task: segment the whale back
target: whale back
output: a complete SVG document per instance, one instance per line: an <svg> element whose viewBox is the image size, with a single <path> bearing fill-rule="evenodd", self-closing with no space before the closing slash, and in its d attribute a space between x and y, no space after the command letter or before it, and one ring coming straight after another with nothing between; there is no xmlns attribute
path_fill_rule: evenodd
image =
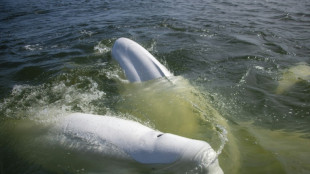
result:
<svg viewBox="0 0 310 174"><path fill-rule="evenodd" d="M203 161L203 165L205 165L205 170L215 170L216 172L222 173L222 171L218 164L217 155L216 153L209 144L203 141L191 139L168 133L164 133L152 129L134 121L122 119L110 116L104 116L78 113L74 113L62 118L55 124L54 129L61 135L61 141L65 147L78 152L94 152L97 154L107 155L107 151L118 151L117 154L124 155L142 164L161 164L171 166L177 163L181 165L197 165ZM81 146L81 140L87 142L87 146ZM107 148L107 145L113 145L115 148ZM71 142L77 140L78 145L73 145L77 142Z"/></svg>
<svg viewBox="0 0 310 174"><path fill-rule="evenodd" d="M112 57L119 63L121 67L124 71L127 78L130 82L141 82L158 78L166 76L171 76L171 74L165 66L164 66L145 49L137 43L129 39L125 38L120 38L115 41L112 50Z"/></svg>
<svg viewBox="0 0 310 174"><path fill-rule="evenodd" d="M101 151L98 149L106 149L106 145L110 144L123 151L137 162L145 164L169 164L174 162L181 158L181 156L189 144L199 148L203 148L206 146L211 148L208 144L204 142L181 137L170 134L163 134L162 132L156 131L137 122L132 121L109 116L103 116L88 114L75 113L65 117L59 121L59 123L53 128L65 136L66 142L65 146L69 146L66 144L73 144L72 142L68 143L68 142L76 139L80 140L83 139L89 142L102 142L100 143L95 143L92 151ZM77 151L83 151L85 147L81 146L71 146ZM92 148L90 145L86 149Z"/></svg>

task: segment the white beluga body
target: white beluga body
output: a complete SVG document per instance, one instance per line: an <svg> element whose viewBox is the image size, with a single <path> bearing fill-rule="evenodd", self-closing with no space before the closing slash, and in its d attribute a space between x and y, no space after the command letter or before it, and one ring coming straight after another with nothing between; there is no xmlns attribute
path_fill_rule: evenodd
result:
<svg viewBox="0 0 310 174"><path fill-rule="evenodd" d="M62 133L64 140L73 140L73 137L77 139L87 139L92 141L90 142L104 142L113 145L121 152L126 154L135 161L145 164L166 164L173 163L183 158L184 160L193 161L200 151L208 151L210 155L210 159L214 159L210 163L216 159L216 154L206 142L190 139L167 133L163 133L152 129L134 121L122 119L110 116L104 116L88 114L75 113L59 119L50 130ZM99 143L95 147L88 146L87 149L96 148L98 152L102 149L103 155L105 152L104 146ZM78 151L83 151L85 147L76 147Z"/></svg>
<svg viewBox="0 0 310 174"><path fill-rule="evenodd" d="M154 171L159 171L177 173L185 173L189 171L194 171L197 173L204 173L219 174L223 173L218 163L217 154L207 142L191 139L168 133L164 133L150 128L138 122L117 117L78 113L73 113L63 116L59 116L49 120L36 121L32 120L21 120L11 121L11 124L5 123L11 127L8 136L17 143L15 149L17 153L22 155L23 159L27 159L36 163L51 171L61 172L68 170L63 168L69 166L75 169L82 169L88 172L98 171L112 173L140 173ZM61 167L56 167L60 164Z"/></svg>
<svg viewBox="0 0 310 174"><path fill-rule="evenodd" d="M117 118L116 117L87 114L75 113L61 118L55 123L53 125L50 129L53 134L60 135L53 140L59 141L64 148L68 148L77 152L95 152L105 158L107 155L115 159L132 160L142 164L160 164L166 168L177 164L178 163L184 165L199 165L201 162L206 167L202 170L209 171L217 171L218 174L222 170L218 167L217 154L208 143L179 136L154 130L139 123L134 121ZM78 146L80 140L87 140L87 146ZM113 145L113 151L107 147Z"/></svg>
<svg viewBox="0 0 310 174"><path fill-rule="evenodd" d="M112 51L112 55L114 59L116 59L124 71L127 77L130 82L141 82L161 77L169 76L173 75L167 70L167 68L161 64L158 60L145 49L141 46L135 42L129 39L125 38L119 38L114 44Z"/></svg>

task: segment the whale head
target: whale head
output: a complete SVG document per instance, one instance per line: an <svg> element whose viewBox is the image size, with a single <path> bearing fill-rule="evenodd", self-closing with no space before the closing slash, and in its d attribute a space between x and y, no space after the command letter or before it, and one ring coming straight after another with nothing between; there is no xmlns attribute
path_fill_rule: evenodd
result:
<svg viewBox="0 0 310 174"><path fill-rule="evenodd" d="M180 136L168 133L163 133L156 131L150 131L140 138L141 146L137 149L128 152L132 158L140 163L147 164L168 164L164 169L175 171L194 170L198 170L203 173L221 174L223 172L221 168L218 163L217 154L208 143L204 142L205 141L196 140Z"/></svg>

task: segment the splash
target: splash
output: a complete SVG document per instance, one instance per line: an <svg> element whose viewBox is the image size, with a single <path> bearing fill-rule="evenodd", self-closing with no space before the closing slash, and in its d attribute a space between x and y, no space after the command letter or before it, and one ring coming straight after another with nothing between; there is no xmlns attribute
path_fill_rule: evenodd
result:
<svg viewBox="0 0 310 174"><path fill-rule="evenodd" d="M94 47L94 51L95 51L101 54L105 54L111 51L111 47L107 44L111 44L111 41L109 40L107 41L103 40L105 41L101 41L95 46Z"/></svg>
<svg viewBox="0 0 310 174"><path fill-rule="evenodd" d="M73 78L74 74L63 74L59 81L55 81L51 83L44 84L36 86L28 85L15 85L9 98L4 99L0 106L1 112L4 116L8 118L12 117L16 119L26 117L34 118L35 117L48 117L54 115L62 115L62 113L78 111L88 113L93 113L98 111L96 105L93 103L100 100L105 100L106 93L100 89L99 84L95 80L90 77L84 76L80 76Z"/></svg>

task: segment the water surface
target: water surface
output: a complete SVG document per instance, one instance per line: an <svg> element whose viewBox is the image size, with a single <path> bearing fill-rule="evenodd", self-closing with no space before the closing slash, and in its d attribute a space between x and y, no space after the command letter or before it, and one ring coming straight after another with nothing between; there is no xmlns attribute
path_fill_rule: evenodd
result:
<svg viewBox="0 0 310 174"><path fill-rule="evenodd" d="M289 68L303 64L309 65L310 45L310 2L306 0L295 1L291 0L278 1L274 0L254 1L237 0L227 1L202 1L189 2L181 0L173 1L87 1L45 1L3 0L0 5L0 111L1 123L17 119L31 119L39 117L51 117L65 113L76 112L90 113L103 115L108 114L128 115L133 119L138 119L155 128L198 139L212 140L204 126L210 124L216 127L216 122L199 120L202 124L198 128L180 125L178 129L169 130L167 121L159 121L154 117L143 117L148 114L153 114L152 108L132 110L133 106L127 104L133 101L138 105L144 104L137 92L132 92L133 86L122 81L125 79L119 66L111 58L110 50L115 40L120 37L127 37L139 43L149 51L175 75L186 79L194 91L198 92L199 103L208 103L208 107L213 107L227 123L228 139L219 157L220 164L225 173L309 173L310 147L310 86L309 79L301 80L284 92L276 93L279 82ZM15 139L1 132L0 140L1 144L0 173L54 173L53 169L46 169L36 162L28 160L14 149ZM70 173L87 173L90 171L62 166ZM220 138L214 135L212 144L215 149L220 149ZM170 111L172 116L175 109L167 106L163 111ZM178 98L168 97L174 102L179 103ZM136 94L133 98L128 98L130 92ZM156 103L157 98L151 98L150 103ZM155 96L161 96L159 91ZM178 120L177 113L174 120Z"/></svg>

